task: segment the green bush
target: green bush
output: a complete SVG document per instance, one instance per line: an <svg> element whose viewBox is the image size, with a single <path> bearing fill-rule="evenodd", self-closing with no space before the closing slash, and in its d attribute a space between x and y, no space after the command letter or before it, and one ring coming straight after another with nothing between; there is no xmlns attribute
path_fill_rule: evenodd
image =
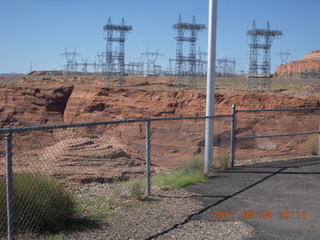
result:
<svg viewBox="0 0 320 240"><path fill-rule="evenodd" d="M203 172L203 163L201 160L197 159L192 159L183 164L181 167L169 173L164 173L156 175L152 178L152 180L155 185L162 186L168 186L174 188L179 188L198 183L206 181L207 179Z"/></svg>
<svg viewBox="0 0 320 240"><path fill-rule="evenodd" d="M13 220L14 224L14 228L16 232L54 232L59 230L64 227L65 223L73 216L73 211L75 202L71 194L60 184L56 181L36 174L15 174L13 177L13 202L14 216ZM5 180L3 177L0 181L0 211L4 213L2 216L0 213L0 229L6 229L6 204L5 184Z"/></svg>

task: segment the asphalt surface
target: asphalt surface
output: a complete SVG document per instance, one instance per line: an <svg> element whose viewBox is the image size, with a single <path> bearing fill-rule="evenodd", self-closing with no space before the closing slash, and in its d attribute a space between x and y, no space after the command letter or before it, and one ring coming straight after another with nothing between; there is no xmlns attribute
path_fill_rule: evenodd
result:
<svg viewBox="0 0 320 240"><path fill-rule="evenodd" d="M297 159L283 162L263 164L247 167L236 167L230 170L221 172L206 183L189 187L188 190L201 194L205 207L202 211L190 217L190 220L225 221L243 221L254 227L255 231L254 235L251 239L316 239L320 239L320 159Z"/></svg>

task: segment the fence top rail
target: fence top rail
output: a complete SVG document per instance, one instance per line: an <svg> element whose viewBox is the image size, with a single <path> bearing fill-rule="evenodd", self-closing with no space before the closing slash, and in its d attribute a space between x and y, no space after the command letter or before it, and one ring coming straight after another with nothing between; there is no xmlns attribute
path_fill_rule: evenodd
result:
<svg viewBox="0 0 320 240"><path fill-rule="evenodd" d="M144 122L163 121L184 120L195 120L204 119L219 118L223 118L232 117L232 115L224 114L220 114L222 115L207 116L191 117L183 117L161 118L144 118L140 119L120 120L109 121L93 122L82 123L66 124L51 125L41 126L32 126L28 127L12 128L4 128L0 129L0 133L19 132L48 130L59 129L77 127L85 127L94 126L105 125L118 124L133 123Z"/></svg>
<svg viewBox="0 0 320 240"><path fill-rule="evenodd" d="M289 111L318 111L316 110L320 111L320 108L289 108L285 109L252 109L236 110L236 112L272 112Z"/></svg>
<svg viewBox="0 0 320 240"><path fill-rule="evenodd" d="M303 135L307 135L320 134L320 131L314 131L312 132L307 132L291 133L283 134L267 135L250 136L241 136L235 138L238 140L255 139L264 138L282 137L297 136Z"/></svg>

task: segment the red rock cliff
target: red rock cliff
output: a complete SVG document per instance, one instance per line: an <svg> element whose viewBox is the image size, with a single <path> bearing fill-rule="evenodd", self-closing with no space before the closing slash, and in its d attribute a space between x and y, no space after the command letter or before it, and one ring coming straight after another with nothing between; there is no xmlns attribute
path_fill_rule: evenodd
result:
<svg viewBox="0 0 320 240"><path fill-rule="evenodd" d="M318 72L320 75L320 50L316 50L311 52L303 57L302 60L289 62L288 64L283 64L279 66L277 68L275 73L279 75L285 74L288 75L294 75L306 72Z"/></svg>

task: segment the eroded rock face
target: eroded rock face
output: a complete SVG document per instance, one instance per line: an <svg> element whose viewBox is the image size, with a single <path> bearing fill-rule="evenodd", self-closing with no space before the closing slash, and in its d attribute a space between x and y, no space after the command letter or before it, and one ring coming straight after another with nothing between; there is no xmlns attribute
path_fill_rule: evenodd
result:
<svg viewBox="0 0 320 240"><path fill-rule="evenodd" d="M286 64L281 65L277 68L275 73L279 75L284 75L282 74L291 75L299 75L304 73L313 72L320 75L320 50L316 50L304 56L301 60L297 61L293 61Z"/></svg>
<svg viewBox="0 0 320 240"><path fill-rule="evenodd" d="M53 124L63 123L63 117L66 106L73 89L72 85L59 86L57 85L26 86L14 85L0 85L0 128L9 127L14 127L34 125Z"/></svg>
<svg viewBox="0 0 320 240"><path fill-rule="evenodd" d="M44 80L43 84L29 82L25 81L19 84L0 85L0 127L10 127L103 121L159 117L204 116L205 112L205 94L198 91L178 91L144 90L135 88L107 88L96 84L62 83ZM18 133L14 133L14 167L16 172L32 172L36 171L59 179L79 183L100 182L109 182L119 179L126 179L136 175L143 175L144 169L145 147L145 123L62 129L56 129L48 131L38 131ZM152 163L153 169L173 168L178 166L188 159L202 157L204 148L204 120L185 120L187 121L152 122L151 128L152 132ZM262 135L267 134L275 134L292 132L317 131L319 124L319 113L309 113L306 120L304 113L291 112L282 114L274 113L253 115L247 114L238 114L238 135L243 136L250 134ZM238 109L256 109L320 107L320 97L293 97L279 94L267 93L230 92L226 94L216 94L216 106L218 114L229 114L231 110L231 105L235 103ZM289 139L272 139L243 141L238 144L237 156L246 158L258 157L281 152L285 155L303 153L308 149L304 145L308 139L295 137ZM230 119L215 119L215 152L220 156L225 157L229 150L230 127ZM4 174L3 144L0 140L0 176Z"/></svg>
<svg viewBox="0 0 320 240"><path fill-rule="evenodd" d="M177 92L173 91L169 92L159 91L151 91L132 89L123 89L92 87L76 86L73 93L70 98L64 115L64 123L84 122L97 121L117 120L156 117L183 116L199 116L204 114L205 95L198 92Z"/></svg>

